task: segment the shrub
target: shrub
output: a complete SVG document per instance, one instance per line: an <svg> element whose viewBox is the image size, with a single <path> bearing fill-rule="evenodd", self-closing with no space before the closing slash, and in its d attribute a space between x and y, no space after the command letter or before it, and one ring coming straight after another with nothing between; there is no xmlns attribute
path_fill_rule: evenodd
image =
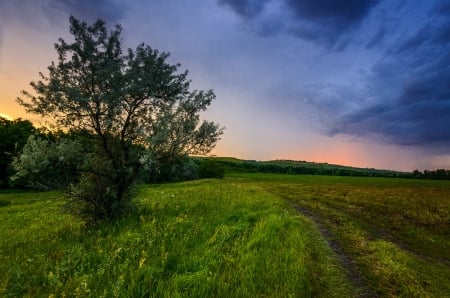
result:
<svg viewBox="0 0 450 298"><path fill-rule="evenodd" d="M223 178L224 176L224 171L225 173L223 166L213 159L204 159L200 164L198 168L198 172L199 178Z"/></svg>
<svg viewBox="0 0 450 298"><path fill-rule="evenodd" d="M141 180L147 183L157 183L174 182L198 179L198 166L193 159L187 156L175 156L175 157L155 159L151 159L145 166L141 175Z"/></svg>
<svg viewBox="0 0 450 298"><path fill-rule="evenodd" d="M12 165L16 172L11 178L11 184L15 187L25 186L43 190L63 188L75 181L81 164L83 163L82 146L78 141L62 138L54 141L50 141L46 139L32 135L24 146L21 154L13 160Z"/></svg>

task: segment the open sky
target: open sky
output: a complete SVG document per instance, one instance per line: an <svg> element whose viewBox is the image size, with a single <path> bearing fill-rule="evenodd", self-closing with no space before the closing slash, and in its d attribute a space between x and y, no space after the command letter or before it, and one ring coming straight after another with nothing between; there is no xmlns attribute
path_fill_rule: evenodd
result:
<svg viewBox="0 0 450 298"><path fill-rule="evenodd" d="M0 0L0 114L38 121L33 115L27 115L15 100L23 89L31 90L28 82L39 79L38 72L46 72L48 65L57 58L53 45L59 37L70 40L68 19L70 15L91 23L100 17L112 26L118 23L122 25L124 46L133 48L142 42L162 51L171 52L170 63L181 63L181 69L189 69L194 89L213 89L218 97L204 116L226 127L225 134L213 153L217 155L259 160L291 159L410 171L414 169L450 168L450 1L400 0L182 0L127 0Z"/></svg>

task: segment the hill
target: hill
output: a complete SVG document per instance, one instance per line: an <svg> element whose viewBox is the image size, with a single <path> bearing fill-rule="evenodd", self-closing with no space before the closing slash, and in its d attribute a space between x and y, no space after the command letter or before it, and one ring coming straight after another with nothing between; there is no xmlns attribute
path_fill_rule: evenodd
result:
<svg viewBox="0 0 450 298"><path fill-rule="evenodd" d="M362 168L324 163L309 162L305 161L285 160L255 161L257 160L243 160L231 157L214 157L215 160L224 166L227 171L232 172L251 172L274 173L297 174L325 175L332 176L347 176L370 177L388 177L411 178L415 178L415 173L390 170L369 168Z"/></svg>

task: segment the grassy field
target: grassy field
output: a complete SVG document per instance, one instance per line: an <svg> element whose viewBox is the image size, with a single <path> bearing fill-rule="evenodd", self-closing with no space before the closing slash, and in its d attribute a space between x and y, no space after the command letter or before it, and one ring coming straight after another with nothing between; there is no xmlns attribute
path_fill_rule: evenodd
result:
<svg viewBox="0 0 450 298"><path fill-rule="evenodd" d="M362 178L257 174L231 174L222 180L203 180L191 182L139 187L136 200L137 210L135 214L118 222L87 229L76 219L63 212L61 194L56 192L38 193L0 193L0 297L58 297L62 296L131 297L348 297L360 295L418 297L450 297L450 182L377 178ZM358 283L350 270L355 270L361 279Z"/></svg>
<svg viewBox="0 0 450 298"><path fill-rule="evenodd" d="M342 177L239 174L239 178L246 177L251 185L259 180L259 185L268 191L287 200L311 216L331 234L331 238L341 247L346 256L350 258L362 276L363 281L374 295L387 296L420 297L450 297L450 181L440 181L380 178L348 178Z"/></svg>
<svg viewBox="0 0 450 298"><path fill-rule="evenodd" d="M138 210L135 215L114 224L106 224L93 230L83 228L79 222L61 211L62 202L58 193L17 193L1 194L0 198L4 203L0 210L0 296L11 297L33 296L42 297L78 296L111 297L256 297L260 296L275 297L347 297L356 292L326 244L310 220L301 216L282 199L262 189L259 185L241 182L237 179L224 179L141 187L136 202Z"/></svg>

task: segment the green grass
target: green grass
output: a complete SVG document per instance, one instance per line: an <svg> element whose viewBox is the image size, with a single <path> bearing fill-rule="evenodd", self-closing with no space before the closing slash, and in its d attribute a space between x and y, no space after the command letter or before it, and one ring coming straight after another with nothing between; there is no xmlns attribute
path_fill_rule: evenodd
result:
<svg viewBox="0 0 450 298"><path fill-rule="evenodd" d="M0 200L10 203L0 206L0 297L58 297L63 296L124 297L319 297L350 297L356 292L329 248L311 221L295 212L284 199L265 190L257 183L232 178L223 180L203 180L194 182L140 187L136 203L139 209L132 216L114 223L105 224L94 229L87 229L76 219L62 212L63 202L59 193L1 193Z"/></svg>
<svg viewBox="0 0 450 298"><path fill-rule="evenodd" d="M363 282L373 294L383 297L450 297L450 181L440 181L374 178L364 178L236 173L222 180L209 180L139 187L136 201L137 211L128 218L89 229L62 210L63 202L59 193L0 192L0 297L58 297L62 296L129 297L350 297L365 289L356 289L313 222L293 209L290 204L295 204L312 213L361 273Z"/></svg>
<svg viewBox="0 0 450 298"><path fill-rule="evenodd" d="M325 227L330 230L343 249L355 262L362 273L366 283L371 287L372 291L382 296L427 297L450 297L450 182L383 178L364 178L246 174L238 174L239 179L245 177L252 185L257 181L266 190L302 207L312 212Z"/></svg>

